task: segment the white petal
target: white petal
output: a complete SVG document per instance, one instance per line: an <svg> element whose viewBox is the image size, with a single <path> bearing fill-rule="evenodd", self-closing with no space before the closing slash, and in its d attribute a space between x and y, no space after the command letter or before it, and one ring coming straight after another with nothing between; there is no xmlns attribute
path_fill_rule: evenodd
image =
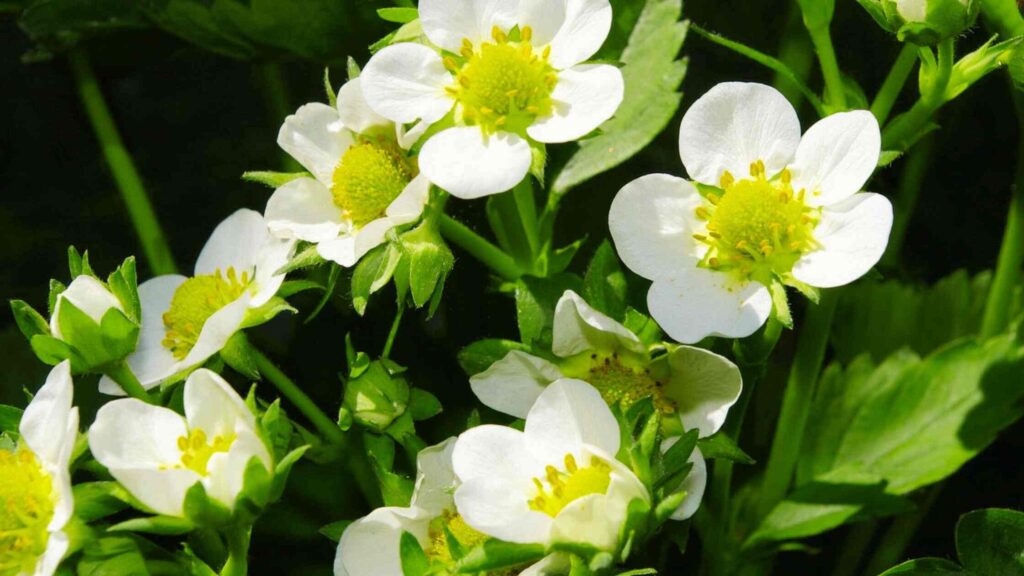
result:
<svg viewBox="0 0 1024 576"><path fill-rule="evenodd" d="M419 121L407 128L402 124L396 124L396 138L401 148L405 150L409 150L418 142L420 138L430 127L430 123L423 121Z"/></svg>
<svg viewBox="0 0 1024 576"><path fill-rule="evenodd" d="M58 320L62 303L67 300L98 324L106 312L112 308L124 311L120 301L108 290L106 286L94 277L86 275L80 275L74 279L64 292L59 295L50 322L50 328L53 336L59 339L62 338Z"/></svg>
<svg viewBox="0 0 1024 576"><path fill-rule="evenodd" d="M245 473L249 464L254 457L259 459L266 467L268 472L272 471L271 459L266 447L253 431L240 432L227 453L219 453L212 456L207 465L208 476L203 479L204 485L210 497L230 508L234 507L238 494L243 490Z"/></svg>
<svg viewBox="0 0 1024 576"><path fill-rule="evenodd" d="M226 272L228 268L233 268L240 274L246 271L250 272L255 268L257 251L266 243L269 235L267 224L262 215L255 211L241 208L219 224L205 244L197 260L194 272L195 276L213 274L218 271Z"/></svg>
<svg viewBox="0 0 1024 576"><path fill-rule="evenodd" d="M331 192L326 186L311 178L301 178L291 181L277 189L269 199L266 208L266 219L269 230L280 238L296 238L310 242L319 242L337 237L343 227L341 211L335 204Z"/></svg>
<svg viewBox="0 0 1024 576"><path fill-rule="evenodd" d="M419 44L401 43L384 48L370 59L360 76L364 97L375 112L395 122L404 124L422 120L428 123L436 122L447 114L455 102L445 93L445 88L453 83L454 79L445 68L441 58L434 50Z"/></svg>
<svg viewBox="0 0 1024 576"><path fill-rule="evenodd" d="M201 480L201 476L189 469L173 468L163 469L141 468L110 468L110 472L115 479L138 500L148 508L159 514L177 517L184 517L183 507L185 495L189 489Z"/></svg>
<svg viewBox="0 0 1024 576"><path fill-rule="evenodd" d="M896 7L898 12L902 18L909 22L922 22L926 20L928 4L927 0L896 0Z"/></svg>
<svg viewBox="0 0 1024 576"><path fill-rule="evenodd" d="M338 113L344 126L355 133L363 133L375 127L390 127L393 123L372 110L364 97L360 78L356 77L344 84L337 93L337 103Z"/></svg>
<svg viewBox="0 0 1024 576"><path fill-rule="evenodd" d="M527 416L525 428L526 443L538 458L548 464L563 462L565 455L570 453L581 454L584 446L591 446L613 455L619 451L620 435L618 423L598 391L591 385L579 380L561 379L549 385L539 397Z"/></svg>
<svg viewBox="0 0 1024 576"><path fill-rule="evenodd" d="M324 258L345 267L352 267L369 251L385 242L388 232L397 225L389 218L385 217L373 221L357 230L341 236L335 239L320 243L317 247L318 253Z"/></svg>
<svg viewBox="0 0 1024 576"><path fill-rule="evenodd" d="M456 439L450 438L439 444L424 449L417 455L417 477L413 495L411 505L421 509L432 515L439 515L445 510L454 508L453 493L458 483L452 465L452 460Z"/></svg>
<svg viewBox="0 0 1024 576"><path fill-rule="evenodd" d="M486 370L470 378L470 385L473 392L484 405L497 411L519 418L525 419L530 409L548 384L563 376L557 366L541 358L520 351L512 350Z"/></svg>
<svg viewBox="0 0 1024 576"><path fill-rule="evenodd" d="M694 466L679 487L687 493L682 503L671 516L671 519L679 521L688 519L697 511L700 505L705 491L707 480L707 470L706 463L699 448L695 447L688 460ZM678 440L678 436L667 440L661 447L664 452Z"/></svg>
<svg viewBox="0 0 1024 576"><path fill-rule="evenodd" d="M655 280L648 294L648 306L650 313L667 334L679 342L693 344L709 336L719 336L729 338L741 338L751 335L768 319L772 306L771 298L767 288L756 282L738 284L726 274L702 268L695 267L675 277Z"/></svg>
<svg viewBox="0 0 1024 576"><path fill-rule="evenodd" d="M609 517L606 498L601 494L591 494L572 501L555 517L551 532L551 542L566 544L580 544L592 546L604 551L614 551L618 540L619 526Z"/></svg>
<svg viewBox="0 0 1024 576"><path fill-rule="evenodd" d="M448 128L430 138L424 144L419 157L420 169L429 180L458 198L473 199L506 191L518 184L527 175L532 159L529 144L519 136L502 131L486 137L478 126Z"/></svg>
<svg viewBox="0 0 1024 576"><path fill-rule="evenodd" d="M558 356L565 358L590 350L611 351L622 349L638 352L644 352L645 348L636 335L627 329L623 325L591 307L575 292L567 290L556 304L554 319L552 352Z"/></svg>
<svg viewBox="0 0 1024 576"><path fill-rule="evenodd" d="M859 193L842 202L824 208L819 222L814 232L814 237L823 247L805 255L795 265L792 274L798 280L815 287L828 288L845 285L863 276L879 261L887 246L893 219L892 204L883 196L872 193Z"/></svg>
<svg viewBox="0 0 1024 576"><path fill-rule="evenodd" d="M608 0L522 0L520 10L520 25L530 25L534 30L534 44L539 46L550 44L551 48L550 61L555 68L562 69L568 68L588 59L598 51L608 36L612 21L612 8Z"/></svg>
<svg viewBox="0 0 1024 576"><path fill-rule="evenodd" d="M725 421L729 410L739 397L742 390L742 378L738 367L726 358L704 349L681 345L667 355L670 374L664 389L665 395L675 402L682 424L686 430L698 429L700 437L707 437L717 432Z"/></svg>
<svg viewBox="0 0 1024 576"><path fill-rule="evenodd" d="M268 235L267 242L258 252L256 258L257 262L254 280L250 288L252 298L249 304L250 308L257 308L265 304L276 295L286 278L286 274L277 273L293 258L298 241L291 239L277 239Z"/></svg>
<svg viewBox="0 0 1024 576"><path fill-rule="evenodd" d="M454 497L457 509L465 521L473 528L483 533L508 542L521 543L547 543L550 536L552 518L543 513L530 509L527 503L532 496L523 489L530 489L531 485L526 480L516 484L498 475L488 477L480 477L467 481L457 488Z"/></svg>
<svg viewBox="0 0 1024 576"><path fill-rule="evenodd" d="M404 188L402 192L388 207L386 211L386 216L398 225L410 223L419 219L429 198L430 182L423 174L419 174Z"/></svg>
<svg viewBox="0 0 1024 576"><path fill-rule="evenodd" d="M63 529L68 523L74 512L74 499L70 473L66 465L62 469L56 470L48 470L51 477L52 489L57 495L54 505L53 514L48 525L48 530L52 532Z"/></svg>
<svg viewBox="0 0 1024 576"><path fill-rule="evenodd" d="M637 274L652 280L674 276L681 270L695 266L706 250L692 237L703 225L694 212L704 202L691 182L676 177L662 174L652 174L634 180L621 189L614 199L609 212L609 227L617 252L627 267Z"/></svg>
<svg viewBox="0 0 1024 576"><path fill-rule="evenodd" d="M167 332L162 318L169 308L175 291L187 280L183 275L164 275L149 280L141 284L138 289L141 307L141 322L139 339L136 349L126 360L132 371L146 390L153 388L177 372L177 362L170 350L162 344ZM104 376L99 383L99 391L106 395L125 396L123 390L108 377Z"/></svg>
<svg viewBox="0 0 1024 576"><path fill-rule="evenodd" d="M494 425L482 425L471 429L460 435L456 442L452 456L453 471L462 483L479 478L501 478L509 481L520 480L527 484L535 474L543 471L545 463L536 460L527 446L524 433L511 428Z"/></svg>
<svg viewBox="0 0 1024 576"><path fill-rule="evenodd" d="M46 549L44 553L39 559L31 576L53 576L56 572L59 566L70 546L70 539L63 531L53 532L49 535Z"/></svg>
<svg viewBox="0 0 1024 576"><path fill-rule="evenodd" d="M431 518L416 508L399 508L389 507L376 509L367 516L351 524L344 532L338 546L334 566L334 576L403 576L401 565L400 547L401 537L404 532L412 533L424 546L429 544L429 523Z"/></svg>
<svg viewBox="0 0 1024 576"><path fill-rule="evenodd" d="M419 4L419 14L424 33L432 43L451 52L459 52L463 39L467 39L475 44L482 40L490 40L492 36L492 27L497 26L506 32L515 25L519 0L422 0Z"/></svg>
<svg viewBox="0 0 1024 576"><path fill-rule="evenodd" d="M551 143L562 143L576 140L592 132L613 116L621 103L624 95L624 80L618 68L605 64L575 66L558 74L558 81L552 93L553 105L552 114L539 118L527 130L530 137L540 142Z"/></svg>
<svg viewBox="0 0 1024 576"><path fill-rule="evenodd" d="M170 409L151 405L135 399L121 399L109 403L100 408L88 434L90 448L97 461L111 469L156 469L180 464L181 453L177 444L179 438L188 436L188 431L184 418Z"/></svg>
<svg viewBox="0 0 1024 576"><path fill-rule="evenodd" d="M873 114L864 110L833 114L814 124L805 134L796 152L795 160L791 166L792 184L795 190L806 189L806 203L813 206L826 206L843 200L860 191L876 169L881 151L881 135L878 123Z"/></svg>
<svg viewBox="0 0 1024 576"><path fill-rule="evenodd" d="M254 433L256 429L255 417L239 394L218 374L205 368L192 373L185 382L183 399L185 415L190 429L202 429L209 437L230 435L242 432Z"/></svg>
<svg viewBox="0 0 1024 576"><path fill-rule="evenodd" d="M795 110L782 94L773 88L761 84L730 82L717 85L696 101L683 118L680 129L680 156L691 178L706 185L719 186L722 174L728 170L737 180L749 176L751 163L764 161L769 176L776 174L790 163L800 141L800 125Z"/></svg>
<svg viewBox="0 0 1024 576"><path fill-rule="evenodd" d="M244 294L237 299L211 315L204 324L196 343L178 367L183 370L200 365L212 356L220 352L232 336L241 329L250 305L251 298L248 294Z"/></svg>
<svg viewBox="0 0 1024 576"><path fill-rule="evenodd" d="M277 141L280 147L293 157L321 182L330 183L334 172L343 154L353 143L352 134L346 129L336 109L321 103L311 103L300 107L294 114L287 117L279 132Z"/></svg>
<svg viewBox="0 0 1024 576"><path fill-rule="evenodd" d="M73 387L69 361L63 361L51 370L44 385L38 391L24 411L19 427L19 431L28 447L40 461L51 466L58 466L62 462L68 440L66 430L72 410ZM63 466L68 466L65 460ZM72 445L75 439L71 438Z"/></svg>

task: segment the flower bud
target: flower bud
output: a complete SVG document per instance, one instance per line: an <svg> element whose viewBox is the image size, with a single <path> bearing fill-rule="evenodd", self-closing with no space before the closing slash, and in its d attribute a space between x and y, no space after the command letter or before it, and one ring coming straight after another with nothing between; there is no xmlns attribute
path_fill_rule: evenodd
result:
<svg viewBox="0 0 1024 576"><path fill-rule="evenodd" d="M923 45L934 45L944 40L962 34L974 24L980 10L981 4L979 0L859 0L862 5L884 28L897 35L900 41Z"/></svg>
<svg viewBox="0 0 1024 576"><path fill-rule="evenodd" d="M394 374L380 361L373 361L350 378L345 388L342 412L348 413L356 423L379 432L383 431L405 412L409 402L410 390L404 378Z"/></svg>

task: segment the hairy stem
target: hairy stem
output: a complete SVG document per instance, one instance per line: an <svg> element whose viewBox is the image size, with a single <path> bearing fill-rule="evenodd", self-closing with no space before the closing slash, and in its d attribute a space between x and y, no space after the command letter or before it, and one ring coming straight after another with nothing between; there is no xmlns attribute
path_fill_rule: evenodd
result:
<svg viewBox="0 0 1024 576"><path fill-rule="evenodd" d="M129 396L150 404L155 404L157 403L141 384L128 365L124 360L107 368L104 374L112 379Z"/></svg>
<svg viewBox="0 0 1024 576"><path fill-rule="evenodd" d="M122 140L86 54L80 47L68 52L68 59L75 77L78 91L86 112L126 207L145 256L154 275L174 274L177 269L167 241L131 156Z"/></svg>
<svg viewBox="0 0 1024 576"><path fill-rule="evenodd" d="M845 88L833 45L829 27L821 27L809 28L808 31L815 48L825 81L826 89L826 100L834 109L845 110L847 106Z"/></svg>
<svg viewBox="0 0 1024 576"><path fill-rule="evenodd" d="M509 255L493 244L473 231L465 225L445 214L439 220L441 233L447 239L460 247L479 261L487 266L494 272L506 280L516 280L521 274L519 267Z"/></svg>
<svg viewBox="0 0 1024 576"><path fill-rule="evenodd" d="M917 47L909 43L904 45L871 106L871 111L875 116L880 125L884 125L888 118L899 95L902 91L917 62Z"/></svg>

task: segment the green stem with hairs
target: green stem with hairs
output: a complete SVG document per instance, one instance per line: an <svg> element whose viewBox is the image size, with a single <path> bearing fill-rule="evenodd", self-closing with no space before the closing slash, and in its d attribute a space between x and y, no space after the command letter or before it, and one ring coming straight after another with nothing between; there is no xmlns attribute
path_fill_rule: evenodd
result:
<svg viewBox="0 0 1024 576"><path fill-rule="evenodd" d="M68 51L68 60L74 74L80 98L126 207L148 263L154 275L174 274L177 269L167 241L134 163L122 140L86 54L80 47Z"/></svg>
<svg viewBox="0 0 1024 576"><path fill-rule="evenodd" d="M885 124L899 95L902 91L917 62L917 47L909 43L904 45L875 98L871 106L871 110L881 126Z"/></svg>
<svg viewBox="0 0 1024 576"><path fill-rule="evenodd" d="M386 341L381 353L381 359L388 359L396 339L405 310L405 306L404 302L399 302L394 319Z"/></svg>
<svg viewBox="0 0 1024 576"><path fill-rule="evenodd" d="M825 81L826 89L826 100L834 109L845 110L847 106L845 87L836 56L829 28L828 26L822 26L807 29L815 48Z"/></svg>
<svg viewBox="0 0 1024 576"><path fill-rule="evenodd" d="M251 526L246 526L236 525L228 528L224 534L227 545L228 553L228 558L223 568L220 573L220 576L247 576L248 572L248 557L251 538Z"/></svg>
<svg viewBox="0 0 1024 576"><path fill-rule="evenodd" d="M818 305L810 307L801 329L796 352L786 385L783 401L766 469L760 497L759 517L765 517L785 496L791 483L802 445L802 441L823 362L839 295L838 290L825 290Z"/></svg>
<svg viewBox="0 0 1024 576"><path fill-rule="evenodd" d="M104 374L113 380L129 396L150 404L158 404L142 385L124 360L111 366L106 368Z"/></svg>
<svg viewBox="0 0 1024 576"><path fill-rule="evenodd" d="M441 233L448 240L457 245L489 268L498 275L507 280L516 280L521 274L520 268L509 255L493 244L473 231L465 225L443 213L439 220Z"/></svg>

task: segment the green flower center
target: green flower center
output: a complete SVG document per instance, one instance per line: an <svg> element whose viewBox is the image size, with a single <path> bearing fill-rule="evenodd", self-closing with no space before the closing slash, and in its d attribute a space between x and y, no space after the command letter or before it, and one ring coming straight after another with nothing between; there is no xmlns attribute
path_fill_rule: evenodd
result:
<svg viewBox="0 0 1024 576"><path fill-rule="evenodd" d="M252 282L248 272L243 272L239 275L233 268L228 268L226 274L219 270L213 274L196 276L187 280L176 289L169 308L163 316L163 320L166 331L162 344L179 360L183 360L194 347L207 320L215 313L241 296Z"/></svg>
<svg viewBox="0 0 1024 576"><path fill-rule="evenodd" d="M210 440L204 430L198 428L189 432L187 436L178 437L177 445L181 453L180 465L174 468L189 469L204 477L209 475L208 467L209 461L215 454L228 452L236 439L234 434L223 436L215 436Z"/></svg>
<svg viewBox="0 0 1024 576"><path fill-rule="evenodd" d="M550 47L538 53L531 44L532 30L526 26L519 31L518 40L514 41L497 27L492 30L493 42L483 42L477 48L466 38L460 52L461 58L447 57L444 64L456 77L456 82L445 90L461 105L462 118L466 123L481 126L487 134L502 130L517 132L524 130L538 117L550 114L553 108L551 95L558 79L554 69L548 62Z"/></svg>
<svg viewBox="0 0 1024 576"><path fill-rule="evenodd" d="M381 138L363 141L352 146L346 151L334 172L331 190L335 204L342 212L342 216L358 228L384 216L388 207L401 193L418 172L414 162L407 158L395 142Z"/></svg>
<svg viewBox="0 0 1024 576"><path fill-rule="evenodd" d="M712 269L733 273L742 281L755 280L767 285L773 277L787 275L802 255L819 247L812 234L819 220L820 210L807 206L804 200L806 190L794 191L788 170L783 171L778 179L768 181L762 161L751 166L751 178L737 181L728 171L721 178L722 195L710 193L705 196L706 204L696 209L697 217L706 221L707 234L694 234L695 238L710 248L701 264Z"/></svg>
<svg viewBox="0 0 1024 576"><path fill-rule="evenodd" d="M630 354L621 354L616 352L607 355L594 353L581 355L567 361L561 367L565 376L586 381L599 391L606 402L612 406L618 406L625 410L641 400L651 399L658 410L663 414L674 414L677 408L675 402L666 396L663 389L663 382L654 378L647 367L647 360Z"/></svg>
<svg viewBox="0 0 1024 576"><path fill-rule="evenodd" d="M559 470L550 465L545 468L545 478L534 478L536 496L529 501L529 508L542 512L553 518L572 502L588 495L606 493L611 481L611 466L598 458L592 458L590 465L583 468L578 467L573 454L566 454L564 461L564 470Z"/></svg>
<svg viewBox="0 0 1024 576"><path fill-rule="evenodd" d="M41 464L32 452L23 447L15 451L0 449L0 576L16 576L24 573L33 574L39 558L45 553L49 538L48 526L54 514L54 497L51 477L42 468Z"/></svg>

